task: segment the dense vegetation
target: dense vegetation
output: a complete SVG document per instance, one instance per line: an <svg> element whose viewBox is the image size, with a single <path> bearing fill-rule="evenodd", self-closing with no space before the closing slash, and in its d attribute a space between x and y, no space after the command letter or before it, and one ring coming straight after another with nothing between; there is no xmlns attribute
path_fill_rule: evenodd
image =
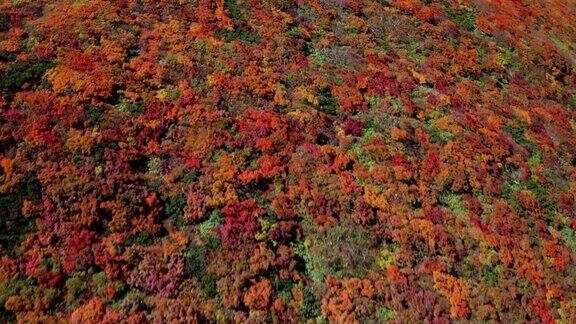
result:
<svg viewBox="0 0 576 324"><path fill-rule="evenodd" d="M25 323L206 322L390 322L404 323L470 321L576 323L576 2L565 0L7 0L0 5L0 321Z"/></svg>

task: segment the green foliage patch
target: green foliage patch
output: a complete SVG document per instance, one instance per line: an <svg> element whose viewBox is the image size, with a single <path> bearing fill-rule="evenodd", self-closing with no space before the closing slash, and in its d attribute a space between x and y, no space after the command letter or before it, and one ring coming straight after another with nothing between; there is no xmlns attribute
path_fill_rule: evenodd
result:
<svg viewBox="0 0 576 324"><path fill-rule="evenodd" d="M10 64L8 70L3 73L0 73L0 91L7 93L12 94L22 89L25 84L36 85L40 82L46 71L54 66L55 63L47 60L39 59L33 59L25 61L20 61Z"/></svg>
<svg viewBox="0 0 576 324"><path fill-rule="evenodd" d="M27 234L35 228L35 224L32 218L27 218L22 215L22 209L24 201L27 200L36 203L41 199L42 191L42 187L35 175L31 174L20 181L14 190L4 194L0 194L0 211L3 215L0 219L0 225L3 229L0 233L0 244L11 254L16 254L15 248L18 247Z"/></svg>

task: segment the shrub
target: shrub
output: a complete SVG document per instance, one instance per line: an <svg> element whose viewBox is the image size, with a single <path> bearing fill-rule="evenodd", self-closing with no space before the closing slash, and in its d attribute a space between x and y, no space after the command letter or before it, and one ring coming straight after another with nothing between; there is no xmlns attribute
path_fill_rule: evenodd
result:
<svg viewBox="0 0 576 324"><path fill-rule="evenodd" d="M221 219L219 210L213 210L210 214L209 218L203 222L199 224L196 228L198 233L204 238L208 239L217 238L214 231L220 223Z"/></svg>
<svg viewBox="0 0 576 324"><path fill-rule="evenodd" d="M308 239L296 249L298 254L304 259L308 273L313 280L317 282L322 282L326 276L331 275L339 278L348 277L363 277L374 263L377 251L369 232L358 224L347 221L343 221L342 223L322 233L317 232L310 235Z"/></svg>
<svg viewBox="0 0 576 324"><path fill-rule="evenodd" d="M319 100L319 104L318 109L319 110L325 113L334 115L337 113L338 105L336 100L328 88L326 88L320 92L318 96Z"/></svg>
<svg viewBox="0 0 576 324"><path fill-rule="evenodd" d="M139 232L134 234L131 234L124 238L123 244L128 246L133 245L142 245L147 246L152 244L153 242L153 236L150 232L144 231L143 232Z"/></svg>
<svg viewBox="0 0 576 324"><path fill-rule="evenodd" d="M53 62L47 60L37 59L33 59L28 61L20 61L11 64L8 70L4 73L0 73L0 90L10 94L13 94L21 89L23 85L27 83L32 84L38 84L47 70L54 66Z"/></svg>
<svg viewBox="0 0 576 324"><path fill-rule="evenodd" d="M84 110L89 122L94 126L99 125L104 119L107 109L103 107L98 107L91 104L86 104Z"/></svg>
<svg viewBox="0 0 576 324"><path fill-rule="evenodd" d="M3 12L1 13L0 14L0 32L4 32L10 29L11 27L10 18L8 14L9 13Z"/></svg>
<svg viewBox="0 0 576 324"><path fill-rule="evenodd" d="M229 42L235 40L239 40L248 43L260 43L260 38L257 34L252 31L247 27L235 26L233 30L231 31L224 29L219 30L216 35L223 38Z"/></svg>
<svg viewBox="0 0 576 324"><path fill-rule="evenodd" d="M266 7L273 8L281 10L286 10L298 4L296 0L264 0L263 3Z"/></svg>
<svg viewBox="0 0 576 324"><path fill-rule="evenodd" d="M197 280L200 286L200 288L205 297L212 298L216 296L217 290L216 284L217 278L213 275L206 272L206 259L212 248L208 245L203 245L191 244L190 246L184 254L185 266L185 276L193 278Z"/></svg>
<svg viewBox="0 0 576 324"><path fill-rule="evenodd" d="M135 101L133 101L127 98L121 98L119 102L116 106L119 111L128 114L132 115L136 115L144 112L146 108L144 101L140 98L139 98Z"/></svg>
<svg viewBox="0 0 576 324"><path fill-rule="evenodd" d="M65 299L66 299L66 303L69 307L73 307L78 304L78 298L79 294L86 290L87 286L85 278L77 276L74 276L65 281L65 286L67 291Z"/></svg>
<svg viewBox="0 0 576 324"><path fill-rule="evenodd" d="M30 284L20 276L0 282L0 320L5 323L13 322L15 318L15 314L12 312L5 309L5 304L9 297L16 295L27 286Z"/></svg>
<svg viewBox="0 0 576 324"><path fill-rule="evenodd" d="M467 215L467 211L464 209L462 197L461 195L456 194L446 191L441 194L439 198L441 204L447 207L453 214L457 216L464 217Z"/></svg>
<svg viewBox="0 0 576 324"><path fill-rule="evenodd" d="M386 307L382 307L378 309L377 308L376 314L379 320L383 322L387 322L395 319L396 315L396 312Z"/></svg>
<svg viewBox="0 0 576 324"><path fill-rule="evenodd" d="M454 10L448 7L445 12L446 12L447 17L451 20L460 28L468 31L472 31L476 29L476 13L474 10L470 9Z"/></svg>
<svg viewBox="0 0 576 324"><path fill-rule="evenodd" d="M0 219L0 224L3 229L0 233L0 244L11 254L13 254L14 248L18 246L28 232L32 231L35 226L33 220L22 215L22 209L24 201L28 200L33 202L37 202L41 199L42 187L35 175L28 175L19 183L13 191L5 194L0 194L0 210L3 215Z"/></svg>
<svg viewBox="0 0 576 324"><path fill-rule="evenodd" d="M306 286L301 288L303 296L302 302L301 302L299 310L299 315L304 318L308 319L315 318L321 315L321 300L314 295L313 290L310 286Z"/></svg>
<svg viewBox="0 0 576 324"><path fill-rule="evenodd" d="M161 193L160 196L160 200L163 206L161 215L163 220L164 219L170 218L174 220L175 224L180 226L184 224L183 213L184 215L184 209L187 204L187 200L186 196L182 193L178 193L174 195L168 195Z"/></svg>
<svg viewBox="0 0 576 324"><path fill-rule="evenodd" d="M576 232L572 229L571 228L566 226L561 231L561 236L566 245L576 254Z"/></svg>

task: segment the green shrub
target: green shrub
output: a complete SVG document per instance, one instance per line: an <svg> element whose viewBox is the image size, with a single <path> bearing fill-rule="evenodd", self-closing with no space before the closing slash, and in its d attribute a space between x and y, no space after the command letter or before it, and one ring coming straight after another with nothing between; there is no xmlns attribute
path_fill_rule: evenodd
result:
<svg viewBox="0 0 576 324"><path fill-rule="evenodd" d="M533 152L537 152L538 148L535 143L529 140L525 137L525 129L528 125L524 122L516 120L517 126L512 127L514 126L506 125L504 128L512 137L516 143L525 147L529 149Z"/></svg>
<svg viewBox="0 0 576 324"><path fill-rule="evenodd" d="M77 298L82 292L86 290L87 286L86 279L79 276L69 278L66 282L65 285L67 291L65 299L68 307L74 307L79 303Z"/></svg>
<svg viewBox="0 0 576 324"><path fill-rule="evenodd" d="M104 272L99 272L92 275L92 282L95 284L96 288L96 292L99 296L103 296L104 294L105 289L108 282L108 278Z"/></svg>
<svg viewBox="0 0 576 324"><path fill-rule="evenodd" d="M42 187L35 175L27 175L11 192L4 194L0 194L0 213L4 214L0 219L0 225L3 229L0 233L0 244L7 250L10 255L14 256L15 252L14 250L22 241L27 233L33 230L35 226L33 219L22 216L22 209L24 201L27 200L34 202L39 202L42 192Z"/></svg>
<svg viewBox="0 0 576 324"><path fill-rule="evenodd" d="M104 119L107 109L103 107L98 107L91 104L86 104L84 108L84 110L88 119L93 126L100 125Z"/></svg>
<svg viewBox="0 0 576 324"><path fill-rule="evenodd" d="M159 174L160 168L161 159L158 157L151 157L148 161L147 166L148 172L155 175Z"/></svg>
<svg viewBox="0 0 576 324"><path fill-rule="evenodd" d="M224 0L224 6L230 18L234 21L243 20L247 19L247 15L250 11L250 5L246 1L240 0Z"/></svg>
<svg viewBox="0 0 576 324"><path fill-rule="evenodd" d="M266 7L271 8L282 10L285 10L298 4L296 0L263 0L262 2Z"/></svg>
<svg viewBox="0 0 576 324"><path fill-rule="evenodd" d="M260 43L260 36L252 31L247 27L235 26L233 30L231 31L224 29L219 30L216 34L219 37L224 38L228 42L235 40L240 40L247 43Z"/></svg>
<svg viewBox="0 0 576 324"><path fill-rule="evenodd" d="M502 186L502 196L507 202L511 206L515 209L517 213L521 214L525 213L520 202L516 196L516 192L523 190L527 190L531 191L542 208L544 208L551 216L557 209L557 205L548 198L548 190L543 186L534 178L532 178L525 182L522 182L509 175Z"/></svg>
<svg viewBox="0 0 576 324"><path fill-rule="evenodd" d="M561 231L561 235L562 239L565 243L572 251L572 252L576 254L576 232L572 229L571 228L566 226Z"/></svg>
<svg viewBox="0 0 576 324"><path fill-rule="evenodd" d="M454 134L441 129L436 126L436 122L443 116L443 113L439 111L435 111L430 114L428 121L427 119L425 130L429 134L431 142L436 143L445 144L453 138L454 138Z"/></svg>
<svg viewBox="0 0 576 324"><path fill-rule="evenodd" d="M21 290L25 289L29 283L25 281L22 275L17 277L0 282L0 320L4 323L9 323L14 322L15 318L14 313L10 312L4 308L5 303L10 296L17 295L19 294Z"/></svg>
<svg viewBox="0 0 576 324"><path fill-rule="evenodd" d="M549 199L548 194L548 190L544 187L536 180L533 178L526 183L526 188L532 192L535 196L540 205L549 212L551 213L557 210L556 204Z"/></svg>
<svg viewBox="0 0 576 324"><path fill-rule="evenodd" d="M396 312L386 307L381 307L377 309L376 314L379 320L383 322L387 322L395 319L396 317Z"/></svg>
<svg viewBox="0 0 576 324"><path fill-rule="evenodd" d="M308 319L315 318L321 315L321 301L315 296L311 287L310 286L306 286L302 288L303 298L299 310L299 315L304 318Z"/></svg>
<svg viewBox="0 0 576 324"><path fill-rule="evenodd" d="M330 114L334 115L337 113L338 109L338 104L336 100L333 96L329 88L327 88L323 90L318 94L319 103L318 110L319 110L328 114Z"/></svg>
<svg viewBox="0 0 576 324"><path fill-rule="evenodd" d="M294 282L290 280L277 280L273 282L273 284L274 290L279 298L286 302L291 301L293 297L291 291L294 285Z"/></svg>
<svg viewBox="0 0 576 324"><path fill-rule="evenodd" d="M181 95L179 89L172 85L167 85L167 86L157 91L156 98L160 99L161 100L173 101L179 99Z"/></svg>
<svg viewBox="0 0 576 324"><path fill-rule="evenodd" d="M119 310L123 308L127 308L133 311L140 310L145 310L149 308L146 303L147 297L146 293L138 289L132 288L126 294L124 298L121 302L112 304L112 308Z"/></svg>
<svg viewBox="0 0 576 324"><path fill-rule="evenodd" d="M468 31L472 31L476 29L476 12L470 9L454 10L448 7L445 11L448 18L451 20L460 28Z"/></svg>
<svg viewBox="0 0 576 324"><path fill-rule="evenodd" d="M503 266L501 265L497 265L493 266L483 266L482 269L482 276L481 281L486 282L491 285L494 286L498 283L500 276L503 270Z"/></svg>
<svg viewBox="0 0 576 324"><path fill-rule="evenodd" d="M144 232L140 232L126 236L123 241L123 244L128 246L135 245L142 245L147 246L152 244L153 242L153 235L146 231L142 231Z"/></svg>
<svg viewBox="0 0 576 324"><path fill-rule="evenodd" d="M201 290L205 297L212 298L216 296L217 292L217 288L216 284L217 278L213 275L207 273L206 268L206 259L211 250L211 247L207 245L200 245L192 244L184 254L185 262L185 272L188 277L196 279L200 286Z"/></svg>
<svg viewBox="0 0 576 324"><path fill-rule="evenodd" d="M316 232L311 234L305 241L297 243L293 247L296 253L302 257L305 262L308 274L313 281L318 282L323 282L326 276L331 275L341 278L346 277L361 277L365 275L370 267L374 265L376 256L378 252L372 239L369 232L362 227L349 221L344 221L340 224L330 229L323 233Z"/></svg>
<svg viewBox="0 0 576 324"><path fill-rule="evenodd" d="M466 217L467 213L463 206L462 196L451 192L445 191L440 195L439 199L441 204L445 206L455 215L461 217Z"/></svg>
<svg viewBox="0 0 576 324"><path fill-rule="evenodd" d="M174 195L167 195L160 193L160 200L163 206L162 213L162 219L172 218L176 225L180 226L184 225L183 212L187 202L186 196L182 192Z"/></svg>
<svg viewBox="0 0 576 324"><path fill-rule="evenodd" d="M50 61L39 59L34 59L27 61L21 61L12 63L7 71L0 74L0 90L6 93L12 94L22 89L22 86L27 83L30 84L38 84L47 70L54 66L54 63Z"/></svg>
<svg viewBox="0 0 576 324"><path fill-rule="evenodd" d="M0 13L0 32L4 32L10 29L11 27L9 14L5 12L2 13Z"/></svg>
<svg viewBox="0 0 576 324"><path fill-rule="evenodd" d="M518 191L523 189L521 183L516 179L510 176L509 176L503 184L502 187L502 196L511 207L520 215L523 211L522 206L520 202L517 198L515 194Z"/></svg>
<svg viewBox="0 0 576 324"><path fill-rule="evenodd" d="M203 222L199 224L198 224L197 228L196 228L199 234L204 238L210 238L214 237L214 235L213 230L219 225L221 220L220 211L216 209L210 213L210 214L209 218Z"/></svg>
<svg viewBox="0 0 576 324"><path fill-rule="evenodd" d="M132 115L136 115L141 113L145 111L145 105L144 101L140 98L135 101L133 101L127 98L121 98L119 102L116 106L118 110L124 113Z"/></svg>
<svg viewBox="0 0 576 324"><path fill-rule="evenodd" d="M185 272L188 277L196 279L204 296L211 298L215 297L217 294L217 288L216 283L218 278L215 276L207 273L206 268L206 258L208 258L210 252L219 248L220 244L219 239L212 231L220 224L220 210L213 210L210 214L209 218L196 226L196 232L204 241L204 243L191 244L188 248L184 255L185 261Z"/></svg>
<svg viewBox="0 0 576 324"><path fill-rule="evenodd" d="M224 29L217 31L216 35L223 38L227 41L240 40L249 43L260 43L260 38L246 22L249 18L249 15L251 11L250 5L245 1L239 0L225 0L224 5L229 16L235 24L234 29L231 31Z"/></svg>

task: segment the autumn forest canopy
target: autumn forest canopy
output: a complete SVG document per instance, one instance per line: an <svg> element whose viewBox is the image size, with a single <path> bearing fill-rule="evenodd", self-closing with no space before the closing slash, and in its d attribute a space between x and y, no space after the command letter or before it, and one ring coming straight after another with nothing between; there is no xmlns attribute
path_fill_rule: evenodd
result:
<svg viewBox="0 0 576 324"><path fill-rule="evenodd" d="M576 2L568 0L0 0L0 323L330 323L576 322Z"/></svg>

